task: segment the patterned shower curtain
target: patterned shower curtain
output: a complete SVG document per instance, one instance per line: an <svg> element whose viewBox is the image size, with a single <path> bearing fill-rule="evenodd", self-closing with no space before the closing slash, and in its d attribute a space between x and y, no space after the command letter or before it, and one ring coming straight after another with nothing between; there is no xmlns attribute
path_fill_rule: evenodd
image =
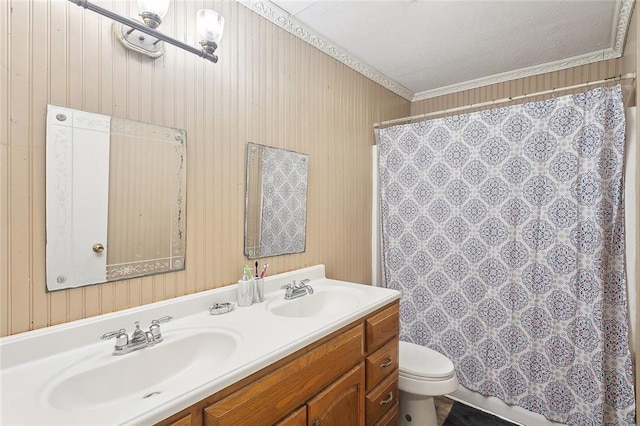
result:
<svg viewBox="0 0 640 426"><path fill-rule="evenodd" d="M378 131L383 277L386 286L401 290L401 339L429 347L443 353L454 362L459 381L464 387L544 415L549 420L576 425L633 424L635 411L632 364L629 347L624 252L623 177L625 126L621 87L598 88L585 93L387 128Z"/></svg>

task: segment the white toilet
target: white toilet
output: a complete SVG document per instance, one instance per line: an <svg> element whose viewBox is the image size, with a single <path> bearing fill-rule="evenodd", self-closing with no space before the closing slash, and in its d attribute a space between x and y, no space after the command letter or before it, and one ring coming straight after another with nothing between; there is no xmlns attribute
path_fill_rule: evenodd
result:
<svg viewBox="0 0 640 426"><path fill-rule="evenodd" d="M437 422L433 397L452 393L457 389L458 383L453 364L447 357L431 349L411 343L400 341L399 348L399 378L400 404L399 425L406 426L437 426Z"/></svg>

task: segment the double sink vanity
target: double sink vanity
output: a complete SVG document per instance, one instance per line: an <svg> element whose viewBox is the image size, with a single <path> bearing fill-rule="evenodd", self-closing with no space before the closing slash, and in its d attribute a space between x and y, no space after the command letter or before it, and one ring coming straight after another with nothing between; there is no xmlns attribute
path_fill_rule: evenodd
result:
<svg viewBox="0 0 640 426"><path fill-rule="evenodd" d="M236 286L230 286L7 337L0 339L1 424L135 424L218 425L388 425L397 424L398 396L398 291L327 279L322 265L265 278L265 302L234 309L227 313L212 315L208 309L216 303L236 302ZM307 280L314 292L291 300L285 300L282 285ZM141 345L122 353L123 343ZM114 338L102 341L101 336Z"/></svg>

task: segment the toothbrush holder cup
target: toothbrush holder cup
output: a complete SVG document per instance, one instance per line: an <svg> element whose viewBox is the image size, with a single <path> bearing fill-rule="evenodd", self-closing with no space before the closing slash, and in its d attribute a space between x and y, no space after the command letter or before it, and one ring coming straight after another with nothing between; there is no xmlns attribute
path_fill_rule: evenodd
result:
<svg viewBox="0 0 640 426"><path fill-rule="evenodd" d="M264 301L264 279L257 278L253 280L255 285L254 284L253 303L260 303Z"/></svg>

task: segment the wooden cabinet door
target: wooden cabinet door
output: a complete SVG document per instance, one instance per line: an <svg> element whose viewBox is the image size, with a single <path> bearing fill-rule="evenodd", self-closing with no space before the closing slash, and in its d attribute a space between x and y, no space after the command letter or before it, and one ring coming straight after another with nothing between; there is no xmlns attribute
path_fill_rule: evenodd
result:
<svg viewBox="0 0 640 426"><path fill-rule="evenodd" d="M364 414L365 374L364 365L361 363L326 388L307 403L308 422L308 426L363 426L365 418Z"/></svg>
<svg viewBox="0 0 640 426"><path fill-rule="evenodd" d="M170 426L191 426L192 424L192 418L191 414L187 414L187 415L181 418L170 423Z"/></svg>
<svg viewBox="0 0 640 426"><path fill-rule="evenodd" d="M306 404L300 408L289 415L274 425L276 426L307 426L307 409Z"/></svg>

